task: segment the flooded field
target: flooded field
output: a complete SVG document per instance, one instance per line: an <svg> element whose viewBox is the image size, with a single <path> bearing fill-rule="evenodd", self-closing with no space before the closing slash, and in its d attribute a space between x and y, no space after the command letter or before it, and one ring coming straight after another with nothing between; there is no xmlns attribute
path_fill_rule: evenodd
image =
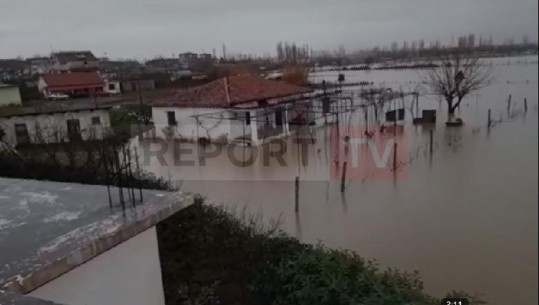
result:
<svg viewBox="0 0 539 305"><path fill-rule="evenodd" d="M289 140L285 157L285 166L276 163L264 164L262 156L251 166L243 168L231 163L224 153L201 166L197 163L187 166L175 165L173 149L166 152L163 162L152 157L144 165L146 169L163 178L181 182L184 189L205 195L213 203L246 208L253 213L261 213L265 219L281 217L281 228L305 242L314 243L321 241L331 247L353 249L366 258L376 259L381 266L420 271L427 292L440 297L451 289L481 293L488 304L534 304L538 302L537 290L538 160L538 86L537 57L493 59L495 83L467 97L457 114L466 122L462 128L447 128L444 123L446 116L445 103L434 96L422 95L419 100L419 109L437 109L438 122L434 129L433 155L428 152L429 129L413 126L407 113L405 135L409 153L405 176L397 180L360 178L348 180L343 194L339 179L331 179L329 173L334 162L331 151L330 127L312 130L313 143L306 154ZM399 71L345 71L346 82L371 81L378 85L407 90L415 89L421 70ZM319 72L310 76L314 81L337 80L337 72ZM295 212L295 176L300 176L298 213ZM355 125L365 124L361 112L346 118ZM497 122L488 132L487 127L488 108ZM197 149L194 144L182 144L182 149ZM507 97L512 94L512 105L508 114ZM524 112L524 97L528 102L528 112Z"/></svg>

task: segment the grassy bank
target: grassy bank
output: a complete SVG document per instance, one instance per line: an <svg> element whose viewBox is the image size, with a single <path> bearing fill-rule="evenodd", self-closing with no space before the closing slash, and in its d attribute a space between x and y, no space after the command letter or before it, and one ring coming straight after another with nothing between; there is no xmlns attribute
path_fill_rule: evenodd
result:
<svg viewBox="0 0 539 305"><path fill-rule="evenodd" d="M425 294L418 273L410 274L393 269L381 270L375 263L368 261L351 251L329 249L321 245L306 245L278 230L276 226L261 226L259 220L244 214L238 215L217 207L204 205L201 198L195 204L158 225L158 236L166 301L167 305L190 304L299 304L303 305L378 304L440 304L440 300ZM463 294L453 292L453 296Z"/></svg>

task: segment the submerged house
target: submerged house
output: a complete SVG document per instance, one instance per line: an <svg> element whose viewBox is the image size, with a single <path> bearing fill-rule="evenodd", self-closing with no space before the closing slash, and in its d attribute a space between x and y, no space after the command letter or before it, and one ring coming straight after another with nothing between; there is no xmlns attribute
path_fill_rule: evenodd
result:
<svg viewBox="0 0 539 305"><path fill-rule="evenodd" d="M190 141L230 142L236 140L241 140L253 145L257 145L270 138L285 136L291 134L291 126L294 122L303 120L302 114L297 111L301 103L313 97L313 89L263 79L257 76L247 75L245 76L234 76L221 78L203 85L191 88L178 90L171 96L157 101L152 104L152 113L156 136L160 137Z"/></svg>

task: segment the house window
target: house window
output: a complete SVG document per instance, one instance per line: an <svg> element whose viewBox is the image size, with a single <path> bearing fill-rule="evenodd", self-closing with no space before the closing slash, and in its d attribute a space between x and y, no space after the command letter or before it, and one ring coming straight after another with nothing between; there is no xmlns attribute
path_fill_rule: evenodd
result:
<svg viewBox="0 0 539 305"><path fill-rule="evenodd" d="M250 112L246 112L245 115L245 121L246 125L250 125L251 123L251 117Z"/></svg>
<svg viewBox="0 0 539 305"><path fill-rule="evenodd" d="M276 126L282 126L283 124L283 113L281 109L275 111L275 118Z"/></svg>
<svg viewBox="0 0 539 305"><path fill-rule="evenodd" d="M117 89L115 87L115 84L109 84L108 86L109 90L113 91L113 90Z"/></svg>
<svg viewBox="0 0 539 305"><path fill-rule="evenodd" d="M94 116L96 117L92 117L91 120L92 125L99 125L101 124L100 117L98 116Z"/></svg>
<svg viewBox="0 0 539 305"><path fill-rule="evenodd" d="M15 124L15 134L17 142L17 144L28 144L30 143L28 131L26 124Z"/></svg>
<svg viewBox="0 0 539 305"><path fill-rule="evenodd" d="M81 140L81 134L80 121L77 119L71 119L67 120L67 127L68 137L70 141L74 141Z"/></svg>
<svg viewBox="0 0 539 305"><path fill-rule="evenodd" d="M169 126L173 126L177 125L176 117L175 116L175 112L173 111L168 111L167 114L167 118L168 124Z"/></svg>

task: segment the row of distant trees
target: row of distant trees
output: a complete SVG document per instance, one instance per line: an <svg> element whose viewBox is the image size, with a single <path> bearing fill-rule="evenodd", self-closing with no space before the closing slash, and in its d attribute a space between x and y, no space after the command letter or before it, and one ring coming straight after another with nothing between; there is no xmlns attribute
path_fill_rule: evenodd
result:
<svg viewBox="0 0 539 305"><path fill-rule="evenodd" d="M276 47L277 53L277 59L281 62L302 63L310 58L310 48L307 44L299 46L294 42L291 43L287 42L279 42Z"/></svg>
<svg viewBox="0 0 539 305"><path fill-rule="evenodd" d="M449 44L444 44L438 40L427 42L424 40L394 42L387 46L379 46L366 50L358 50L346 53L343 45L338 46L333 50L319 50L313 51L309 45L299 45L294 42L280 42L276 44L277 60L282 63L304 63L314 61L325 64L344 64L355 63L360 59L367 64L382 58L398 58L429 57L461 50L473 51L479 53L503 54L516 53L533 50L537 50L537 43L533 43L527 35L522 36L521 41L517 42L513 39L508 39L500 43L494 42L492 37L476 36L474 33L458 36Z"/></svg>

